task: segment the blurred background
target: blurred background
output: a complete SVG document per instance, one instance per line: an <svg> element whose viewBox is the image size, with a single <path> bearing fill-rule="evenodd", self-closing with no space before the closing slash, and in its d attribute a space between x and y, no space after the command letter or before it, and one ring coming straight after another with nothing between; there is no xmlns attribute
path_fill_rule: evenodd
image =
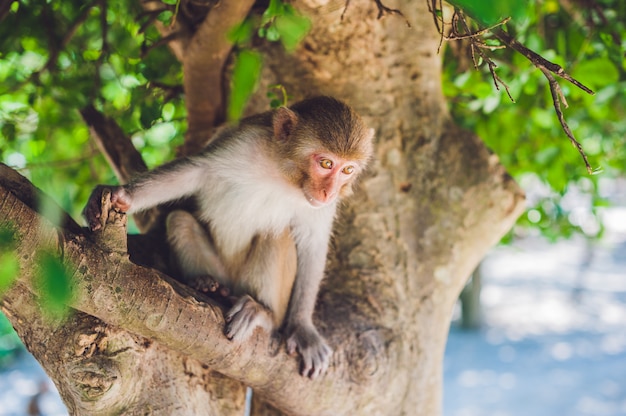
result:
<svg viewBox="0 0 626 416"><path fill-rule="evenodd" d="M504 2L513 5L513 19L507 26L523 44L566 69L596 93L592 96L565 82L560 83L569 105L563 112L573 133L581 143L594 172L589 174L578 151L572 147L556 116L545 77L523 57L508 48L488 51L514 102L504 90L496 88L484 59L476 57L476 70L468 41L444 42L440 54L444 63L443 89L456 122L481 136L527 193L527 211L500 244L489 253L470 280L454 311L444 363L444 415L449 416L529 416L626 415L626 41L626 2L619 0L541 0ZM144 45L157 43L160 34L151 26L143 27L138 2L107 0L108 42L103 42L99 11L80 2L11 2L3 17L20 14L20 25L0 24L0 161L18 170L54 199L77 220L93 183L114 183L115 176L89 137L89 131L77 110L96 97L100 111L116 120L151 168L173 157L187 127L179 66L166 47L155 48L144 54ZM0 314L0 415L65 415L64 406L42 370L21 345L7 320ZM0 250L0 291L8 265ZM62 47L50 53L51 32ZM41 23L42 14L56 22L50 28ZM494 46L498 43L487 34L484 44ZM172 14L158 15L163 24L169 22ZM64 37L68 29L73 29L71 38Z"/></svg>

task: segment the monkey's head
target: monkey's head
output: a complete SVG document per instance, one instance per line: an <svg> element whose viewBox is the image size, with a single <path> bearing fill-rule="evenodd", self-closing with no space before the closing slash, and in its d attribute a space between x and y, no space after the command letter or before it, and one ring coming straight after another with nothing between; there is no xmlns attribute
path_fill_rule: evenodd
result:
<svg viewBox="0 0 626 416"><path fill-rule="evenodd" d="M284 162L282 170L289 181L302 189L303 194L312 207L321 207L329 204L339 198L350 194L355 180L365 168L372 154L374 130L366 127L360 116L344 103L331 97L322 96L305 100L295 104L290 108L281 107L274 112L272 121L275 139Z"/></svg>

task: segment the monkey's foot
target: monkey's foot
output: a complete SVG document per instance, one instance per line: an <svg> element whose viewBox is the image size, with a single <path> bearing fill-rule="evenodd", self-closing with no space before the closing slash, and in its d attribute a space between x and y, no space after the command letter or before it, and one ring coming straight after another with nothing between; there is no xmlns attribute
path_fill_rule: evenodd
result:
<svg viewBox="0 0 626 416"><path fill-rule="evenodd" d="M287 339L286 341L288 353L293 355L297 350L302 357L301 375L309 377L313 379L325 373L328 368L333 351L327 344L323 338L313 326L297 326L287 330Z"/></svg>
<svg viewBox="0 0 626 416"><path fill-rule="evenodd" d="M246 340L252 333L256 327L260 326L271 332L274 327L271 312L264 306L260 304L248 295L243 295L225 315L226 324L225 333L228 339L240 342Z"/></svg>
<svg viewBox="0 0 626 416"><path fill-rule="evenodd" d="M224 297L228 297L230 294L229 288L220 285L218 281L208 275L204 275L191 278L186 278L185 280L188 285L194 289L206 294L213 293L219 294Z"/></svg>

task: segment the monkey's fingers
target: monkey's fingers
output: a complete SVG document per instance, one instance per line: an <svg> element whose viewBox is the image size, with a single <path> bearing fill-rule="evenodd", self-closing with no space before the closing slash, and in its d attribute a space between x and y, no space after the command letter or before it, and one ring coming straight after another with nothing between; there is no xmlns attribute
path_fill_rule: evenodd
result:
<svg viewBox="0 0 626 416"><path fill-rule="evenodd" d="M301 375L314 379L326 372L328 368L332 351L326 344L318 346L317 348L309 348L302 352L302 366Z"/></svg>
<svg viewBox="0 0 626 416"><path fill-rule="evenodd" d="M314 379L326 372L329 366L332 350L314 328L309 328L299 327L294 330L287 340L287 352L293 355L297 349L302 358L301 375Z"/></svg>
<svg viewBox="0 0 626 416"><path fill-rule="evenodd" d="M86 220L88 227L93 231L100 229L103 226L102 221L102 211L103 207L102 201L103 191L106 189L100 185L93 190L83 211L83 215Z"/></svg>

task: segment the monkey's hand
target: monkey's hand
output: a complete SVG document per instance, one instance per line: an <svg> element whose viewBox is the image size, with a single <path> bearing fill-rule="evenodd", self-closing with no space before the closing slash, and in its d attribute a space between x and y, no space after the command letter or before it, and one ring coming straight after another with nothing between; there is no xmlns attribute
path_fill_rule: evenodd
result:
<svg viewBox="0 0 626 416"><path fill-rule="evenodd" d="M333 352L324 339L318 332L314 326L298 325L287 329L287 339L286 341L288 353L293 355L297 351L301 354L302 358L301 375L310 377L312 380L325 373L328 368L331 356Z"/></svg>
<svg viewBox="0 0 626 416"><path fill-rule="evenodd" d="M126 212L130 209L131 203L130 194L121 186L113 186L99 185L95 187L90 196L86 206L83 211L83 215L85 218L89 227L93 231L98 230L104 226L108 212L103 216L103 212L104 207L103 200L110 191L110 209L114 209L121 212Z"/></svg>

